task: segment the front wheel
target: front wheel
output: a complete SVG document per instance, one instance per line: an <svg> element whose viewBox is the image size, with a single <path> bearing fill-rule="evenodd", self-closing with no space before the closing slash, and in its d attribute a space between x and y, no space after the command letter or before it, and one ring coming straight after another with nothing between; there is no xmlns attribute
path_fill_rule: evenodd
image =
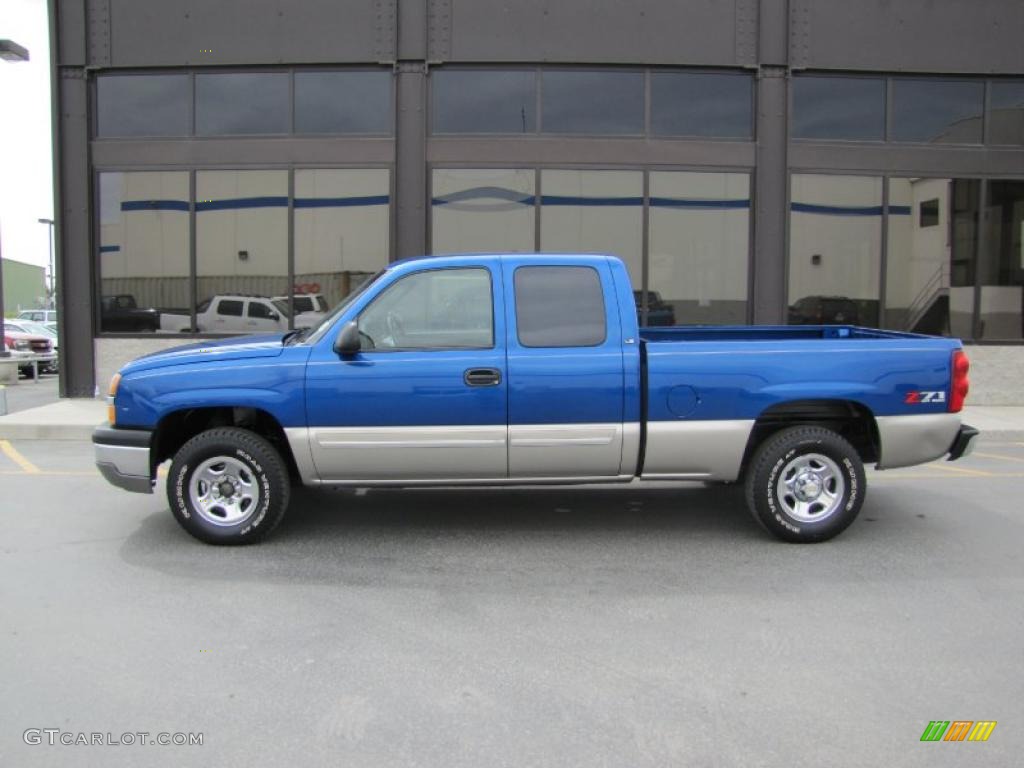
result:
<svg viewBox="0 0 1024 768"><path fill-rule="evenodd" d="M266 439L247 430L236 428L214 428L201 433L185 443L175 456L168 476L167 493L172 512L185 530L205 543L231 545L255 543L270 533L283 518L289 502L290 487L287 469L278 452Z"/></svg>
<svg viewBox="0 0 1024 768"><path fill-rule="evenodd" d="M787 428L771 436L755 452L746 476L746 497L748 506L755 519L777 538L790 542L809 543L824 541L837 535L850 525L857 516L863 504L866 487L863 465L857 452L849 442L832 430L820 427L807 426Z"/></svg>

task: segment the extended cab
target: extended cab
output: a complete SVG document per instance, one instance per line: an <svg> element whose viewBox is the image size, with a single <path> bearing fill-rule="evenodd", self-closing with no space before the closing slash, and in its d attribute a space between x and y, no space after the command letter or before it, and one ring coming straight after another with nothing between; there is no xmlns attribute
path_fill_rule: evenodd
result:
<svg viewBox="0 0 1024 768"><path fill-rule="evenodd" d="M171 459L166 489L173 514L188 532L206 542L232 544L260 540L281 520L288 506L290 484L358 486L554 484L664 480L743 481L753 517L779 538L805 543L834 537L854 520L864 502L866 463L883 469L963 456L978 434L958 416L968 389L966 357L958 340L843 326L638 328L634 297L623 262L605 255L463 255L407 260L393 264L346 299L314 329L199 343L136 359L114 376L109 393L109 425L94 432L97 465L111 483L129 490L152 493L158 464Z"/></svg>

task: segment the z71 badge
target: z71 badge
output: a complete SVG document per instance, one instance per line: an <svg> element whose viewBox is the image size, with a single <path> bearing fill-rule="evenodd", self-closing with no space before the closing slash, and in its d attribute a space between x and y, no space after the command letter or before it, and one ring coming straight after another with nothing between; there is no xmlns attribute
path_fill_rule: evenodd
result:
<svg viewBox="0 0 1024 768"><path fill-rule="evenodd" d="M905 404L940 403L946 403L945 391L911 391L906 394L904 401Z"/></svg>

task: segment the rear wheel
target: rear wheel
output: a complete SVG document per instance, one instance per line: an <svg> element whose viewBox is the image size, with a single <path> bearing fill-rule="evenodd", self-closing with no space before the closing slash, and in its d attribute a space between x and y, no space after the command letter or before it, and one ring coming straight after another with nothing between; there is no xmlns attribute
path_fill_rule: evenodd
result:
<svg viewBox="0 0 1024 768"><path fill-rule="evenodd" d="M768 438L755 452L746 476L746 496L749 509L757 521L776 537L786 541L806 543L824 541L837 535L852 523L862 507L866 488L865 474L859 455L850 443L834 431L820 427L807 426L784 429Z"/></svg>
<svg viewBox="0 0 1024 768"><path fill-rule="evenodd" d="M217 428L203 432L189 440L175 455L168 478L167 493L172 511L179 523L194 537L211 544L249 544L260 540L270 533L283 518L289 502L290 486L286 467L279 454L269 442L255 433L240 428Z"/></svg>

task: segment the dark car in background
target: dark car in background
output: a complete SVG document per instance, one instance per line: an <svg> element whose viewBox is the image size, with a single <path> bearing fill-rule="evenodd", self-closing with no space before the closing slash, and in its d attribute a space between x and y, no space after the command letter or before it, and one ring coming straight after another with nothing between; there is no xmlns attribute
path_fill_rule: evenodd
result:
<svg viewBox="0 0 1024 768"><path fill-rule="evenodd" d="M101 320L103 330L109 332L157 332L160 328L160 312L155 309L138 307L135 297L129 294L103 296L101 302Z"/></svg>
<svg viewBox="0 0 1024 768"><path fill-rule="evenodd" d="M860 325L860 311L856 302L846 297L836 296L808 296L800 299L789 307L788 318L789 324L833 324Z"/></svg>
<svg viewBox="0 0 1024 768"><path fill-rule="evenodd" d="M642 291L634 290L633 294L637 309L637 317L641 326L675 326L675 314L673 306L663 300L657 291L647 291L648 302L646 323L642 319Z"/></svg>

